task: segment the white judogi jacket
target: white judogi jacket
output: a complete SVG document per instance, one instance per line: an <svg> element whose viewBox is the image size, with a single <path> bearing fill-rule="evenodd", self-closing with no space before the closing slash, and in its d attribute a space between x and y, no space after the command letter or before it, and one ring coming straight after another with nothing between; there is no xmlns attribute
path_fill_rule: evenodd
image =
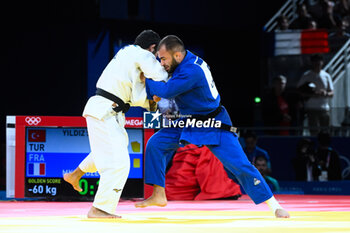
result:
<svg viewBox="0 0 350 233"><path fill-rule="evenodd" d="M167 72L163 68L152 53L136 45L128 45L120 50L110 62L104 70L99 79L96 86L122 99L126 103L128 103L132 106L139 106L149 110L149 101L148 101L144 83L140 81L140 73L143 72L146 78L151 78L157 81L165 81L168 76ZM112 108L113 102L101 96L91 96L86 105L83 114L84 118L88 115L96 118L100 120L107 116L114 114Z"/></svg>

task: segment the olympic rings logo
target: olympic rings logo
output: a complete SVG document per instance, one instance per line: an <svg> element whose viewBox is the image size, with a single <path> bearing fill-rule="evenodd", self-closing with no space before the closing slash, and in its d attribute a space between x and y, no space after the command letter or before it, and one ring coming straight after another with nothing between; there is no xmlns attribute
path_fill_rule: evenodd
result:
<svg viewBox="0 0 350 233"><path fill-rule="evenodd" d="M41 122L41 118L39 117L27 117L26 116L25 121L28 125L37 125Z"/></svg>

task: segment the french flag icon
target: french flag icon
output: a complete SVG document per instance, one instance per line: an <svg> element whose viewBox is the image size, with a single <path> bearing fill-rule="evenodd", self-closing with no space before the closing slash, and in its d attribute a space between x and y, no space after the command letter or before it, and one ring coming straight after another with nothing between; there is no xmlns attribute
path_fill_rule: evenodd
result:
<svg viewBox="0 0 350 233"><path fill-rule="evenodd" d="M45 176L46 174L46 163L28 163L28 175L33 176Z"/></svg>

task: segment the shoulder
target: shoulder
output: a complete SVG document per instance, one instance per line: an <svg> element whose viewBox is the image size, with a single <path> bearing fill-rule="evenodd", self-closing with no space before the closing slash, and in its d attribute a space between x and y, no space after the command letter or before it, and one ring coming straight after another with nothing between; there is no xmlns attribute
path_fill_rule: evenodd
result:
<svg viewBox="0 0 350 233"><path fill-rule="evenodd" d="M132 45L132 48L135 53L135 55L136 53L139 59L150 58L155 59L155 55L153 54L149 51L140 47L141 46L136 45Z"/></svg>
<svg viewBox="0 0 350 233"><path fill-rule="evenodd" d="M328 79L332 79L331 78L330 74L325 71L326 70L321 70L320 74L323 78L324 77Z"/></svg>
<svg viewBox="0 0 350 233"><path fill-rule="evenodd" d="M261 153L267 154L267 151L258 146L256 146L256 150L260 152Z"/></svg>
<svg viewBox="0 0 350 233"><path fill-rule="evenodd" d="M301 78L309 78L314 76L312 71L310 70L308 70L304 72Z"/></svg>
<svg viewBox="0 0 350 233"><path fill-rule="evenodd" d="M258 155L262 155L266 157L268 159L269 159L268 152L265 150L257 146L256 145L256 150L258 154Z"/></svg>
<svg viewBox="0 0 350 233"><path fill-rule="evenodd" d="M296 86L300 86L309 81L312 77L312 73L309 69L308 71L304 72L300 78L298 82L298 85Z"/></svg>
<svg viewBox="0 0 350 233"><path fill-rule="evenodd" d="M273 184L278 184L278 181L274 178L270 176L265 176L265 179L272 183Z"/></svg>
<svg viewBox="0 0 350 233"><path fill-rule="evenodd" d="M185 78L185 77L193 79L196 78L201 78L204 74L201 68L197 65L193 63L185 63L187 64L183 64L179 67L178 68L174 74L174 76L180 76Z"/></svg>
<svg viewBox="0 0 350 233"><path fill-rule="evenodd" d="M136 59L141 60L145 58L154 56L152 53L147 50L144 49L137 45L131 45L133 44L129 45L128 45L122 48L118 51L118 54L124 54L129 57L133 57Z"/></svg>
<svg viewBox="0 0 350 233"><path fill-rule="evenodd" d="M183 65L182 63L182 67L184 70L191 71L193 72L191 73L202 73L202 69L201 66L204 62L205 63L203 59L193 54L192 52L188 51L187 50L187 54L185 60Z"/></svg>
<svg viewBox="0 0 350 233"><path fill-rule="evenodd" d="M138 48L133 45L127 45L123 47L119 49L119 50L116 54L114 58L125 59L129 59L135 57L139 54L139 52Z"/></svg>
<svg viewBox="0 0 350 233"><path fill-rule="evenodd" d="M203 72L201 68L201 67L194 63L186 63L188 64L184 64L181 68L182 71L187 72L193 74L202 74Z"/></svg>

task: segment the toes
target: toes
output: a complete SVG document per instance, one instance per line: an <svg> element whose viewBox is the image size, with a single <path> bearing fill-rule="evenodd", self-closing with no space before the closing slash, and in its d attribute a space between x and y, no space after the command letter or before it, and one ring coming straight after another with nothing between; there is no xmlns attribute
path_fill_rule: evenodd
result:
<svg viewBox="0 0 350 233"><path fill-rule="evenodd" d="M143 203L136 203L135 206L137 208L146 208L144 207L148 206Z"/></svg>

